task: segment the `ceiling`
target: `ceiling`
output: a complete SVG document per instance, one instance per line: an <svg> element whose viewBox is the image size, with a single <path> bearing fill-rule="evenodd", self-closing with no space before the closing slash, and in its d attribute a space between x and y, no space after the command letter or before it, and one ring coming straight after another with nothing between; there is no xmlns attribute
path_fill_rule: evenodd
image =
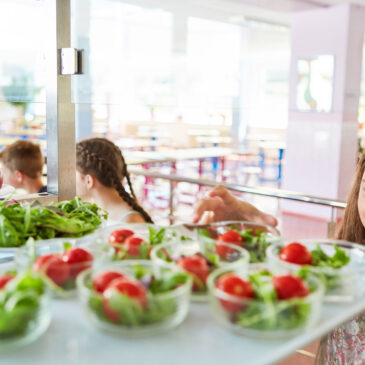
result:
<svg viewBox="0 0 365 365"><path fill-rule="evenodd" d="M341 4L351 3L365 7L365 0L190 0L190 2L203 4L208 8L214 6L217 8L220 7L226 11L230 11L243 16L248 19L252 18L257 20L270 21L274 23L289 24L290 22L291 15L295 12L318 9Z"/></svg>
<svg viewBox="0 0 365 365"><path fill-rule="evenodd" d="M283 25L290 25L291 17L293 13L303 11L324 8L329 6L350 3L360 5L365 7L365 0L114 0L117 1L129 2L135 5L141 5L145 7L165 9L176 14L185 14L239 24L243 24L252 21L257 21Z"/></svg>

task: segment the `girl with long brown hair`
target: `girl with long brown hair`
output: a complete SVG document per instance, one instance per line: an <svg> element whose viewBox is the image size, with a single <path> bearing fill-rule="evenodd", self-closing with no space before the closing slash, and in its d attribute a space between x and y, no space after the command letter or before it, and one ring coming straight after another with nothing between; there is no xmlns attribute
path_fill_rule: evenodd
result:
<svg viewBox="0 0 365 365"><path fill-rule="evenodd" d="M138 204L131 182L126 163L119 148L110 141L103 138L90 138L77 143L76 150L76 181L77 195L85 200L94 202L109 213L109 218L112 222L141 223L152 223L152 220L148 213ZM124 181L127 183L129 192L124 188Z"/></svg>
<svg viewBox="0 0 365 365"><path fill-rule="evenodd" d="M317 364L335 365L365 364L365 313L363 313L343 325L337 328L324 338L321 342L316 361ZM342 222L336 238L361 244L365 244L365 162L365 154L363 154L359 161L355 175Z"/></svg>

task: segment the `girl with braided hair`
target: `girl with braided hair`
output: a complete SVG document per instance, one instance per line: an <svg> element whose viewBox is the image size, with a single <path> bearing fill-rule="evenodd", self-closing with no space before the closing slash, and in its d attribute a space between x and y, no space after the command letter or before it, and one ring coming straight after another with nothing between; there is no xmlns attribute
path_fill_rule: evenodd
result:
<svg viewBox="0 0 365 365"><path fill-rule="evenodd" d="M86 201L94 202L109 213L109 219L114 222L139 223L152 223L152 220L148 213L138 204L131 182L125 161L119 148L110 141L103 138L90 138L77 143L76 150L77 155L76 160L76 185L77 195ZM124 187L124 181L125 179L129 189L129 193Z"/></svg>

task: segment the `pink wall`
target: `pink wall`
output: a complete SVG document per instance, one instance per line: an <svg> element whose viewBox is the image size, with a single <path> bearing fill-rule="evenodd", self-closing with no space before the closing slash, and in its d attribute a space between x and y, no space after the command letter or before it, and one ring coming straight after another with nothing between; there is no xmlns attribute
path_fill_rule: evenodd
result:
<svg viewBox="0 0 365 365"><path fill-rule="evenodd" d="M303 12L293 15L291 38L291 49L292 53L290 79L289 119L287 135L287 146L283 176L283 188L325 198L346 200L355 168L357 155L357 134L358 130L357 115L360 87L363 41L365 18L365 11L357 6L347 4L324 9ZM297 59L327 54L334 55L335 61L333 103L331 113L297 112L296 107ZM290 202L284 204L283 209L307 214L328 217L328 209L318 208Z"/></svg>

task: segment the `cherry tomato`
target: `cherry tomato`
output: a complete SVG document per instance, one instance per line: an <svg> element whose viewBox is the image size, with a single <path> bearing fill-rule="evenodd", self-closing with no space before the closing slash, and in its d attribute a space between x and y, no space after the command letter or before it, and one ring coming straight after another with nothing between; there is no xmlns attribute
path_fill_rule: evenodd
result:
<svg viewBox="0 0 365 365"><path fill-rule="evenodd" d="M292 263L302 265L310 265L312 261L312 257L311 253L305 246L301 244L296 242L293 242L283 247L280 252L279 257L281 260Z"/></svg>
<svg viewBox="0 0 365 365"><path fill-rule="evenodd" d="M180 259L177 263L177 265L189 273L192 274L198 278L204 285L206 284L206 280L210 272L209 271L209 267L207 262L204 258L197 255L192 255L194 256L185 257ZM199 285L198 284L194 282L193 286L193 290L197 290L201 289Z"/></svg>
<svg viewBox="0 0 365 365"><path fill-rule="evenodd" d="M218 236L215 246L216 253L223 259L227 259L234 251L233 249L225 245L220 244L219 242L222 242L234 244L241 246L243 245L243 240L241 236L237 231L233 230L230 230Z"/></svg>
<svg viewBox="0 0 365 365"><path fill-rule="evenodd" d="M102 294L111 281L117 278L121 278L125 277L121 273L114 271L108 271L100 274L94 278L93 282L93 286L94 290Z"/></svg>
<svg viewBox="0 0 365 365"><path fill-rule="evenodd" d="M280 276L272 277L272 282L278 296L278 299L284 300L299 297L299 298L307 296L310 292L305 282L301 278L290 275L284 275Z"/></svg>
<svg viewBox="0 0 365 365"><path fill-rule="evenodd" d="M124 242L128 237L133 236L134 232L130 230L126 229L116 229L118 230L114 230L109 236L109 243L124 243Z"/></svg>
<svg viewBox="0 0 365 365"><path fill-rule="evenodd" d="M230 295L234 296L238 298L254 298L255 294L251 284L249 281L246 281L239 277L233 274L228 273L221 276L216 283L216 288ZM225 310L231 313L236 313L240 312L244 308L242 304L227 300L220 299L221 304Z"/></svg>
<svg viewBox="0 0 365 365"><path fill-rule="evenodd" d="M65 262L57 255L52 254L43 255L38 257L35 261L33 265L33 270L37 272L44 271L47 276L57 285L61 285L66 282L69 277L70 273L69 265Z"/></svg>
<svg viewBox="0 0 365 365"><path fill-rule="evenodd" d="M243 241L242 236L237 231L233 230L229 230L224 233L219 235L217 239L217 241L221 241L224 242L237 244L241 245L241 244Z"/></svg>
<svg viewBox="0 0 365 365"><path fill-rule="evenodd" d="M10 274L5 274L1 276L0 277L0 290L1 290L5 287L8 282L12 280L15 276Z"/></svg>
<svg viewBox="0 0 365 365"><path fill-rule="evenodd" d="M127 251L128 255L133 256L140 256L140 247L144 241L143 239L135 236L131 236L126 239L123 245Z"/></svg>
<svg viewBox="0 0 365 365"><path fill-rule="evenodd" d="M64 252L62 256L62 260L68 264L70 269L70 277L76 278L79 273L84 270L90 267L92 263L93 259L93 255L85 249L76 247L78 248L73 248L68 250Z"/></svg>
<svg viewBox="0 0 365 365"><path fill-rule="evenodd" d="M147 302L147 295L145 287L137 281L131 280L127 278L121 277L123 278L117 278L111 281L105 290L103 294L104 298L103 305L104 312L112 322L120 322L120 317L119 313L110 307L109 300L113 292L113 291L117 291L121 294L125 295L139 302L143 308L146 308Z"/></svg>
<svg viewBox="0 0 365 365"><path fill-rule="evenodd" d="M217 242L215 245L215 251L216 253L221 259L226 260L230 257L229 256L233 254L234 253L234 249L225 245L221 244Z"/></svg>

